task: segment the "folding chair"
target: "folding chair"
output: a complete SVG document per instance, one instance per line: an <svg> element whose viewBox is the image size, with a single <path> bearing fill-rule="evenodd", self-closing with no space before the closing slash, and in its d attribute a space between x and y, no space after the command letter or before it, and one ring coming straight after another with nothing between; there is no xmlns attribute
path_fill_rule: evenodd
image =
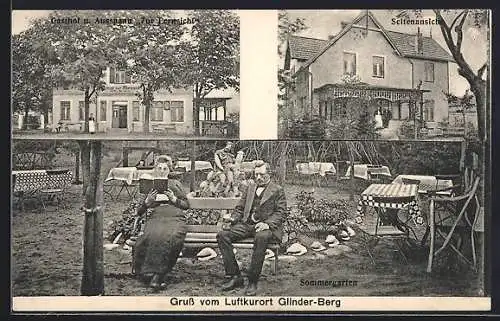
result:
<svg viewBox="0 0 500 321"><path fill-rule="evenodd" d="M475 247L474 228L480 209L480 204L476 192L480 181L480 177L476 176L471 185L467 186L463 194L456 196L433 195L430 199L429 221L430 229L430 246L427 269L427 272L431 272L434 259L446 248L450 248L461 258L466 262L476 268L476 254ZM462 234L470 233L472 260L463 253L462 244ZM436 236L440 236L444 241L442 245L436 250ZM456 245L451 241L455 237ZM447 206L436 207L436 205L443 205Z"/></svg>
<svg viewBox="0 0 500 321"><path fill-rule="evenodd" d="M64 203L65 199L65 195L71 184L73 178L72 173L67 169L62 170L47 170L46 172L47 178L44 187L40 191L41 199L44 211L47 211L47 206L49 202L56 201L56 211L58 211L61 204L66 208Z"/></svg>
<svg viewBox="0 0 500 321"><path fill-rule="evenodd" d="M376 219L375 220L375 224L361 228L365 235L372 239L365 240L364 244L373 264L376 264L373 251L376 246L382 238L391 239L397 248L397 252L399 253L405 264L408 264L408 260L403 250L402 242L409 239L409 229L404 222L400 221L397 215L397 209L388 208L374 207ZM387 199L381 199L373 198L374 203L387 202ZM393 201L398 202L398 199Z"/></svg>

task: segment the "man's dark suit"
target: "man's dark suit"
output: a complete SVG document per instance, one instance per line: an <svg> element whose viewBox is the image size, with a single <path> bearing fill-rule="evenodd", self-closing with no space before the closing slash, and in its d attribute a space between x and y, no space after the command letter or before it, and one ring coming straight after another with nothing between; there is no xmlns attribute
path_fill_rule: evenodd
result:
<svg viewBox="0 0 500 321"><path fill-rule="evenodd" d="M232 243L245 238L254 237L254 247L250 267L248 270L248 277L249 281L257 282L261 272L267 246L270 241L281 242L282 234L282 223L287 209L287 205L284 191L282 187L274 183L270 182L265 188L259 197L256 193L257 187L255 183L250 184L243 194L241 199L232 214L233 222L229 230L224 230L218 233L217 238L224 262L226 275L231 276L239 275L240 271L234 256ZM255 227L256 223L251 218L253 213L259 222L263 222L269 224L269 229L255 233Z"/></svg>

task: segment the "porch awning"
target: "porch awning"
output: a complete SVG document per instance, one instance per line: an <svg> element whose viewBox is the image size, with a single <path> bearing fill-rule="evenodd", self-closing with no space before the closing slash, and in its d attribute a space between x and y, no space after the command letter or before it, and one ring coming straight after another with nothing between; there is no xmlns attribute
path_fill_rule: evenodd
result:
<svg viewBox="0 0 500 321"><path fill-rule="evenodd" d="M226 107L226 101L232 98L228 97L218 97L216 98L199 98L201 99L194 98L193 101L198 103L198 106L202 108L206 108L210 109L211 108Z"/></svg>
<svg viewBox="0 0 500 321"><path fill-rule="evenodd" d="M430 90L424 90L408 88L400 88L372 85L362 83L357 85L345 84L326 84L318 88L314 88L314 94L318 95L319 101L326 101L332 99L343 97L357 97L371 99L375 99L379 98L386 99L393 102L399 101L401 102L416 101L420 101L424 92L430 92Z"/></svg>

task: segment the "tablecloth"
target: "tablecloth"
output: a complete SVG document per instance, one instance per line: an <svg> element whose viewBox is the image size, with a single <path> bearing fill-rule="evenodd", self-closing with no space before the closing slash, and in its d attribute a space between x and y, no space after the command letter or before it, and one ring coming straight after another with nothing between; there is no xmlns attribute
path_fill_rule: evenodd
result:
<svg viewBox="0 0 500 321"><path fill-rule="evenodd" d="M430 191L440 190L443 189L448 188L453 186L453 180L438 180L435 176L423 175L409 175L403 174L405 175L398 175L392 183L398 184L402 184L403 178L408 179L416 180L420 181L418 191L420 193L426 193ZM450 195L452 191L445 191L443 192L439 192L436 194Z"/></svg>
<svg viewBox="0 0 500 321"><path fill-rule="evenodd" d="M368 180L370 179L370 174L374 174L381 175L389 177L391 177L390 169L386 166L381 165L383 166L371 167L375 165L367 164L355 164L354 167L354 175L352 176L363 179ZM351 173L352 167L350 166L349 166L346 172L345 176L348 177L352 174Z"/></svg>
<svg viewBox="0 0 500 321"><path fill-rule="evenodd" d="M410 216L414 218L418 224L422 224L423 220L418 202L418 185L412 184L372 184L362 192L357 208L356 223L362 223L364 214L364 208L367 206L379 208L386 208L399 209L408 208Z"/></svg>
<svg viewBox="0 0 500 321"><path fill-rule="evenodd" d="M212 170L213 168L210 162L206 161L195 161L195 170L198 171L208 170ZM176 168L185 168L186 172L192 171L191 170L191 161L177 161L176 166Z"/></svg>
<svg viewBox="0 0 500 321"><path fill-rule="evenodd" d="M125 181L129 185L138 180L144 174L150 174L152 171L152 169L138 169L135 167L116 167L111 169L105 181L106 182L113 180Z"/></svg>
<svg viewBox="0 0 500 321"><path fill-rule="evenodd" d="M300 163L296 164L296 169L299 174L308 175L318 174L325 177L326 173L330 173L335 174L336 170L333 164L334 163L322 162L309 162L307 163Z"/></svg>
<svg viewBox="0 0 500 321"><path fill-rule="evenodd" d="M51 185L54 183L53 180L49 180L49 175L47 170L21 170L17 171L12 171L12 175L15 175L15 182L13 188L13 192L23 192L27 193L32 192L36 192L42 189L47 188L48 184ZM71 176L67 176L69 177L64 177L62 181L57 181L56 184L63 184L70 183ZM71 175L71 173L68 174Z"/></svg>

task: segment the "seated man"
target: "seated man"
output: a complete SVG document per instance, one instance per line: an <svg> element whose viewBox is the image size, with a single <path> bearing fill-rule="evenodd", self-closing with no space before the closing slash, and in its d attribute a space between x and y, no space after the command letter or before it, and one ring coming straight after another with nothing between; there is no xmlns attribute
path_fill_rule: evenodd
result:
<svg viewBox="0 0 500 321"><path fill-rule="evenodd" d="M245 190L239 203L232 214L229 224L225 225L223 230L216 235L223 258L226 276L231 279L223 285L222 290L226 291L243 286L244 282L234 255L232 243L250 237L255 237L254 246L250 266L247 270L249 283L245 291L245 295L256 295L257 284L262 268L267 247L270 242L281 242L282 234L282 222L287 209L287 204L284 191L282 187L270 181L269 164L262 162L258 162L254 170L255 182L251 182Z"/></svg>

